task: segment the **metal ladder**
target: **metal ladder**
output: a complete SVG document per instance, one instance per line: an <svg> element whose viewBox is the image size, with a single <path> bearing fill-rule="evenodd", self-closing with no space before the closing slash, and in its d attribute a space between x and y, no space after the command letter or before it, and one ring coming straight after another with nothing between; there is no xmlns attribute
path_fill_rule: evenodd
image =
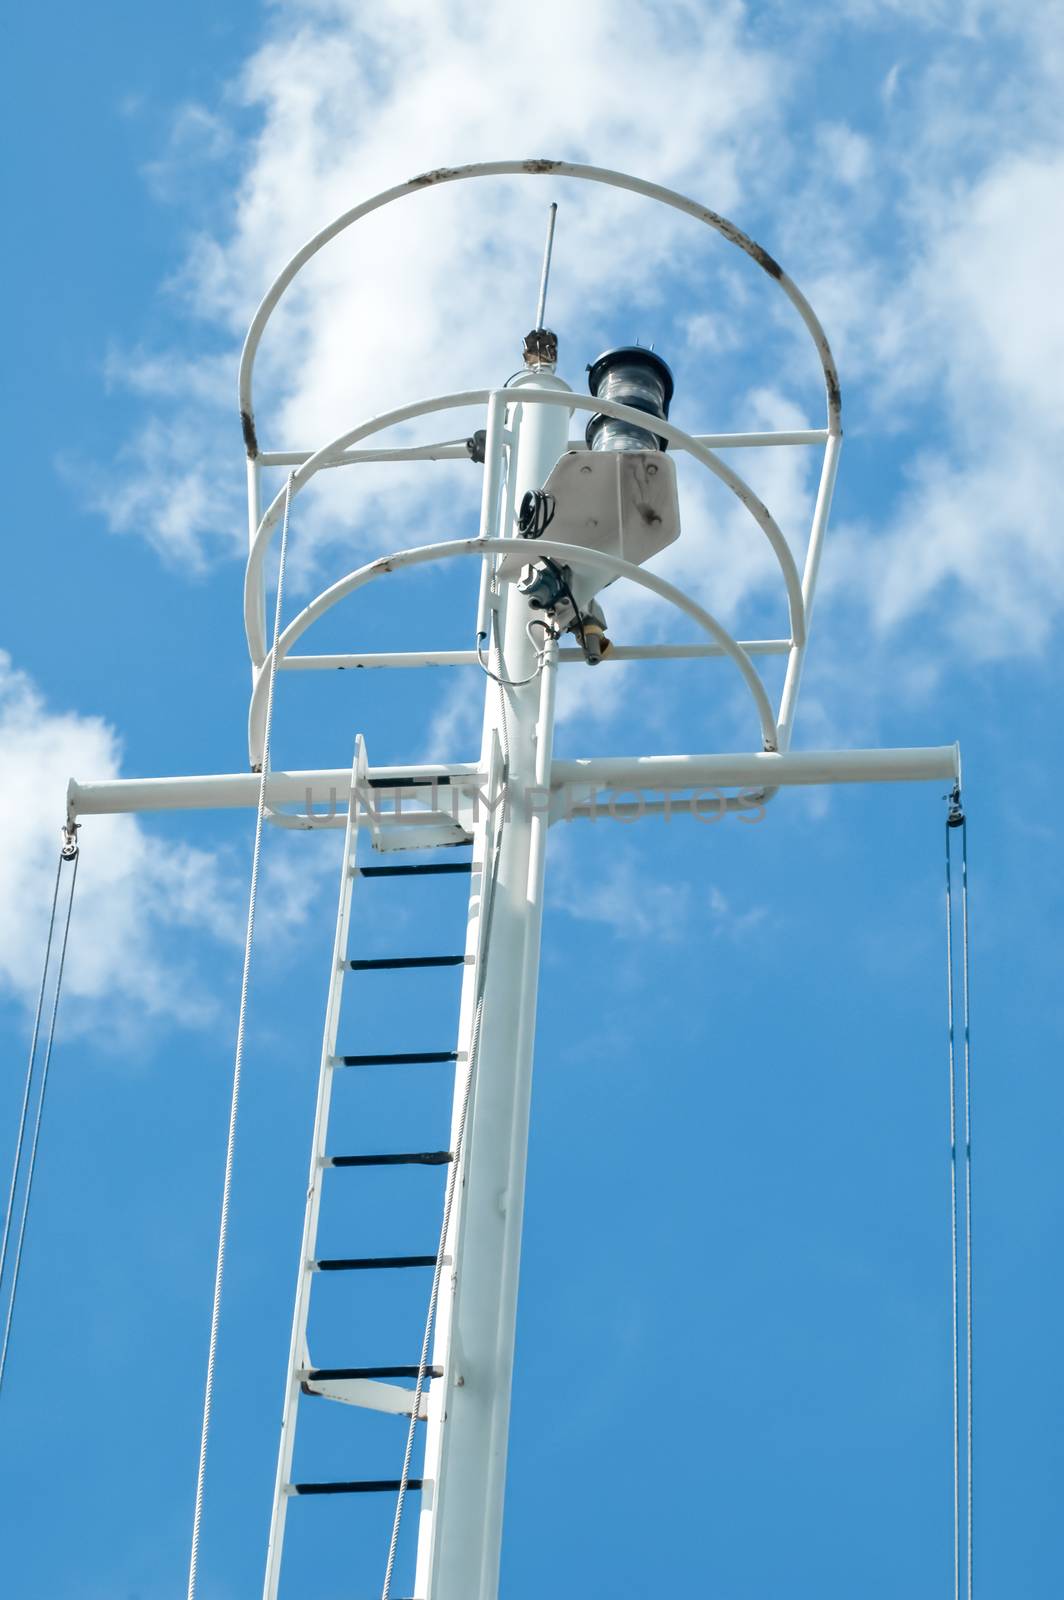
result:
<svg viewBox="0 0 1064 1600"><path fill-rule="evenodd" d="M278 1600L288 1504L294 1497L424 1491L422 1478L371 1478L321 1482L293 1481L292 1470L300 1399L312 1395L410 1419L415 1390L395 1380L418 1379L419 1365L322 1368L313 1366L307 1342L312 1286L316 1273L437 1267L436 1255L317 1258L317 1234L325 1173L334 1169L406 1166L448 1166L454 1161L455 1131L486 947L487 920L483 915L485 864L501 825L490 805L468 830L433 815L389 827L360 803L366 796L366 757L363 741L358 738L349 794L331 971L325 1015L309 1177L263 1593L264 1600ZM328 1154L328 1127L334 1073L339 1069L433 1063L456 1064L455 1104L449 1149L345 1155ZM363 1054L336 1053L344 984L347 973L443 967L464 968L456 1049ZM356 880L465 874L471 878L465 952L415 957L353 958L348 955L352 905ZM418 1421L444 1416L443 1396L432 1392L447 1376L442 1360L449 1344L448 1295L441 1288L433 1363L424 1369ZM472 860L360 866L357 859L361 832L369 832L375 850L441 850L458 842L473 846ZM457 1182L443 1259L454 1270L454 1247L460 1203Z"/></svg>

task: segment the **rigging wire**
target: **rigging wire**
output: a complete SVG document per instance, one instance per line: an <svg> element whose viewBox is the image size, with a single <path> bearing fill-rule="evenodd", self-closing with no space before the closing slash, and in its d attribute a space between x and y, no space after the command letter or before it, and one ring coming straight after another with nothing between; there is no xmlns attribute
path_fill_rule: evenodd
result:
<svg viewBox="0 0 1064 1600"><path fill-rule="evenodd" d="M54 991L32 1130L15 1251L11 1270L0 1355L0 1389L3 1383L10 1343L34 1178L66 956L80 853L73 823L64 828L64 844L60 852L50 914L42 976L35 1016L8 1201L0 1250L0 1281L6 1260L22 1155L54 934L62 868L68 861L73 864L64 918Z"/></svg>
<svg viewBox="0 0 1064 1600"><path fill-rule="evenodd" d="M963 979L962 989L963 1021L965 1136L965 1232L967 1410L967 1600L972 1600L974 1579L973 1516L974 1509L973 1486L974 1450L973 1409L973 1228L972 1205L972 1115L970 1002L970 961L967 842L966 819L961 822Z"/></svg>
<svg viewBox="0 0 1064 1600"><path fill-rule="evenodd" d="M968 898L967 823L958 785L952 790L946 821L945 872L949 1105L952 1315L954 1571L954 1597L960 1600L963 1574L965 1600L972 1600L974 1561L973 1508L974 1423L973 1412L973 1326L972 1123L969 925ZM965 1358L964 1405L965 1412L964 1529L964 1557L962 1566L961 1459L961 1304L960 1215L957 1166L958 1114L958 1076L963 1080L964 1178L964 1336ZM958 1075L954 961L953 834L960 830L962 967L961 990L962 1064Z"/></svg>
<svg viewBox="0 0 1064 1600"><path fill-rule="evenodd" d="M293 474L289 475L286 485L266 707L262 757L252 861L230 1109L222 1193L200 1443L188 1575L187 1600L195 1600L208 1442L211 1416L231 1195L237 1121L242 1074L251 958L268 779L279 637L287 554Z"/></svg>
<svg viewBox="0 0 1064 1600"><path fill-rule="evenodd" d="M501 846L505 823L503 815L495 835L492 864L486 899L478 978L465 1081L455 1135L453 1158L449 1165L440 1234L431 1287L410 1420L382 1590L382 1600L390 1600L390 1592L424 1386L429 1367L431 1345L454 1199L456 1192L469 1107L477 1068L487 972L487 956L498 880Z"/></svg>
<svg viewBox="0 0 1064 1600"><path fill-rule="evenodd" d="M8 1197L0 1243L0 1283L4 1278L11 1225L13 1219L18 1179L20 1173L31 1091L50 961L63 860L60 854L57 862L42 971L33 1026Z"/></svg>

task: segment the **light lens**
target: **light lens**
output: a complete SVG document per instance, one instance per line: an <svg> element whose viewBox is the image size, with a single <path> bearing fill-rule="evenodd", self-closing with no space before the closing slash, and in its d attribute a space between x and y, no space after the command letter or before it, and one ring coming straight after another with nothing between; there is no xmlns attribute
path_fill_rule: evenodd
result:
<svg viewBox="0 0 1064 1600"><path fill-rule="evenodd" d="M666 363L652 351L634 345L605 352L589 369L589 385L592 395L643 411L652 416L667 418L673 391L672 373ZM590 450L634 451L665 450L667 441L651 431L603 414L596 414L588 422L585 439Z"/></svg>

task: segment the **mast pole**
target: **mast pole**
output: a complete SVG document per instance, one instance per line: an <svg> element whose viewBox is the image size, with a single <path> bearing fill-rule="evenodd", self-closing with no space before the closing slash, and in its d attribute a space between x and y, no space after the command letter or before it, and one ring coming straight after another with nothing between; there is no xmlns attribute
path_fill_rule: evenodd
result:
<svg viewBox="0 0 1064 1600"><path fill-rule="evenodd" d="M453 1265L438 1310L434 1361L448 1376L430 1392L415 1594L428 1600L495 1600L498 1584L532 1072L556 667L552 649L542 672L535 676L537 652L525 628L532 613L511 583L490 602L497 605L501 660L493 654L493 670L507 680L533 679L517 688L486 683L483 766L487 771L494 742L502 750L506 809L483 987L483 1006L476 1076L448 1254ZM564 407L519 405L520 389L530 385L568 391L548 362L513 379L504 435L488 442L483 532L491 532L496 512L495 493L502 493L502 536L515 536L512 511L526 490L540 488L567 446L569 414ZM466 1038L473 1005L469 967L462 1005ZM505 483L493 470L492 443L509 460ZM482 903L491 866L481 858Z"/></svg>

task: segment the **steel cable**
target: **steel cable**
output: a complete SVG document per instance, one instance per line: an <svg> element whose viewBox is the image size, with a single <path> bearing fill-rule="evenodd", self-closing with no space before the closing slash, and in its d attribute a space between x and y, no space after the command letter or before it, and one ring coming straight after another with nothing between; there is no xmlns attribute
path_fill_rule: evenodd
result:
<svg viewBox="0 0 1064 1600"><path fill-rule="evenodd" d="M962 977L964 1080L965 1132L965 1232L967 1417L967 1600L972 1600L974 1580L974 1517L973 1477L974 1461L973 1394L973 1346L974 1324L973 1271L971 1042L970 1011L970 958L968 892L967 836L965 819L961 823L963 972Z"/></svg>
<svg viewBox="0 0 1064 1600"><path fill-rule="evenodd" d="M49 969L63 859L61 854L58 859L49 919L41 980L37 1000L15 1148L11 1179L0 1244L0 1284L4 1278L11 1225L13 1218L18 1178L21 1166L31 1090Z"/></svg>
<svg viewBox="0 0 1064 1600"><path fill-rule="evenodd" d="M10 1280L0 1356L0 1389L3 1383L10 1343L35 1171L64 970L80 854L75 845L71 845L72 854L61 853L53 896L42 979L35 1018L8 1208L4 1226L3 1253L6 1257L21 1154L24 1140L27 1112L52 946L60 878L64 861L71 860L73 864L45 1050L24 1187L18 1233Z"/></svg>
<svg viewBox="0 0 1064 1600"><path fill-rule="evenodd" d="M972 1600L974 1559L973 1508L974 1425L973 1410L973 1335L972 1122L970 998L970 969L966 817L961 805L959 788L954 788L946 821L945 872L950 1165L953 1443L954 1598L960 1600L963 1574L966 1600ZM961 835L962 1049L964 1149L964 1319L965 1377L964 1561L962 1566L961 1461L961 1302L960 1221L957 1168L958 1090L954 956L953 854L952 837L957 829Z"/></svg>
<svg viewBox="0 0 1064 1600"><path fill-rule="evenodd" d="M208 1442L211 1415L230 1205L237 1121L242 1074L250 969L269 768L277 657L287 553L292 485L291 473L287 481L280 551L259 792L256 817L230 1109L222 1193L198 1466L188 1575L187 1600L195 1600Z"/></svg>

